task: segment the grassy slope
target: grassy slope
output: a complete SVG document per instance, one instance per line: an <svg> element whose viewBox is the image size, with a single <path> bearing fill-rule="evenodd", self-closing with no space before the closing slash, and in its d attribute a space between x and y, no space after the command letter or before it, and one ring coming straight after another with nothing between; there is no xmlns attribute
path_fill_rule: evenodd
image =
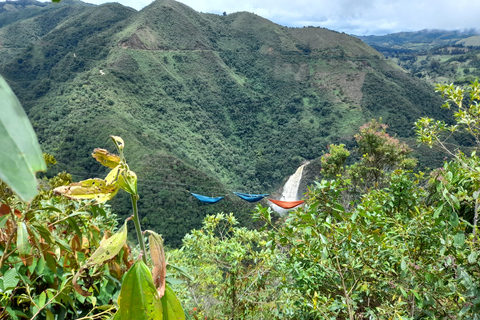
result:
<svg viewBox="0 0 480 320"><path fill-rule="evenodd" d="M139 176L139 186L142 196L140 207L146 226L163 233L170 245L178 245L184 233L199 225L205 214L222 211L238 213L243 223L252 225L247 214L254 206L231 196L214 206L203 205L188 195L188 191L224 196L230 190L271 193L305 159L319 158L328 143L343 142L352 145L352 135L362 123L371 118L381 116L390 123L393 131L402 136L411 136L412 122L423 114L432 114L439 104L430 88L388 64L378 53L355 38L320 28L289 29L252 14L243 12L222 16L198 13L176 1L155 1L139 13L115 3L89 8L62 22L41 37L41 45L32 44L15 60L3 66L3 72L21 98L38 134L44 150L55 155L59 161L58 170L69 169L78 179L106 173L89 155L94 146L112 148L108 140L110 134L121 135L127 143L127 156ZM127 215L128 198L122 197L116 200L116 209Z"/></svg>

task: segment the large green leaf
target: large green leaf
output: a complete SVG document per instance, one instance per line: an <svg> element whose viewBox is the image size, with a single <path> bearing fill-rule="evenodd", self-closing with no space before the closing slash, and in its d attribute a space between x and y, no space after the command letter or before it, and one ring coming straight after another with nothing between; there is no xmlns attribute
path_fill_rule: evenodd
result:
<svg viewBox="0 0 480 320"><path fill-rule="evenodd" d="M139 260L133 265L124 277L122 284L121 292L119 298L119 309L122 320L163 320L162 302L160 300L155 286L150 271L143 261Z"/></svg>
<svg viewBox="0 0 480 320"><path fill-rule="evenodd" d="M167 284L165 287L165 293L161 299L163 310L163 320L185 320L185 315L182 306L180 302L171 288Z"/></svg>
<svg viewBox="0 0 480 320"><path fill-rule="evenodd" d="M4 272L3 280L4 282L4 290L9 291L15 288L17 285L20 279L20 277L17 272L15 268L12 268Z"/></svg>
<svg viewBox="0 0 480 320"><path fill-rule="evenodd" d="M35 172L40 171L45 171L46 167L36 135L20 103L15 95L4 79L0 76L0 145L2 149L0 153L0 179L7 183L14 192L17 193L22 200L27 201L31 200L37 193L37 184Z"/></svg>

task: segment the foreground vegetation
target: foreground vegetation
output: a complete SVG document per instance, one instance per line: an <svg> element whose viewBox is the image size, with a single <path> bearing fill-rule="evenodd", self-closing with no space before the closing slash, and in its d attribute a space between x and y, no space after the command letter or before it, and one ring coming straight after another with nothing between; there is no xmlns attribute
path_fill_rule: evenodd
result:
<svg viewBox="0 0 480 320"><path fill-rule="evenodd" d="M168 251L164 260L161 237L151 232L148 259L141 229L132 248L126 245L127 233L125 226L117 230L116 216L101 202L109 200L121 189L129 192L135 209L136 195L136 177L122 156L123 140L113 137L120 152L120 157L98 148L93 155L98 161L112 169L105 179L94 179L72 184L70 175L63 173L51 179L43 178L40 194L27 204L19 199L4 183L1 188L1 240L2 256L0 260L1 318L89 319L129 319L134 316L129 312L134 296L123 291L152 290L145 297L155 297L160 290L172 302L163 303L147 300L138 303L158 305L145 311L145 317L160 319L157 310L164 310L163 319L188 317L197 319L480 319L480 246L478 236L478 199L480 195L477 169L480 158L473 152L469 157L460 151L446 149L449 136L459 131L469 133L475 141L479 141L479 114L480 86L477 81L465 90L451 86L438 86L454 113L456 124L450 125L428 118L417 120L416 127L418 141L445 149L453 157L440 168L428 173L411 171L416 162L409 147L386 133L387 125L374 120L361 127L356 137L356 151L363 156L354 162L348 160L351 153L344 145L329 145L329 152L322 157L322 174L325 179L310 187L305 196L306 205L277 220L269 208L257 206L252 218L263 222L263 229L251 230L239 226L233 214L221 213L205 217L202 229L192 231L183 239L183 248ZM156 280L167 281L184 305L182 309L168 285L162 286ZM72 199L92 199L79 201L53 195L54 190ZM138 213L134 209L134 221L139 228ZM50 156L44 156L51 165L56 161ZM153 277L146 265L152 265Z"/></svg>
<svg viewBox="0 0 480 320"><path fill-rule="evenodd" d="M357 147L363 156L354 165L345 165L350 153L343 145L330 145L330 152L322 158L324 180L316 183L305 196L307 205L274 222L270 209L258 205L254 217L266 222L262 231L250 231L236 227L233 216L221 214L207 217L201 230L194 231L185 237L183 249L170 253L170 259L185 266L192 277L183 287L187 309L199 318L264 319L480 319L480 246L478 236L478 207L479 186L477 169L480 158L474 153L469 157L459 151L449 150L454 158L429 174L409 171L416 162L409 155L409 148L385 132L386 126L375 120L361 128L356 137ZM426 118L417 121L418 139L431 145L444 145L445 134L464 130L478 137L480 85L475 82L466 92L452 86L437 87L455 108L456 125L451 126Z"/></svg>

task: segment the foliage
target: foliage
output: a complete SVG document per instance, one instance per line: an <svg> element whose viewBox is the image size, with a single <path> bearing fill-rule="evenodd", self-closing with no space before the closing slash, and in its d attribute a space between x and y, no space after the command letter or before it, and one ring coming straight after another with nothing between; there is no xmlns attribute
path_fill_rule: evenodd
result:
<svg viewBox="0 0 480 320"><path fill-rule="evenodd" d="M0 97L2 113L0 120L0 143L4 151L0 155L0 179L8 183L11 189L21 197L25 201L30 201L37 193L37 183L35 175L36 171L46 171L46 166L41 153L37 138L30 123L26 114L17 98L4 79L0 76Z"/></svg>
<svg viewBox="0 0 480 320"><path fill-rule="evenodd" d="M70 172L76 181L105 174L87 155L96 147L105 147L108 135L113 134L132 142L126 154L138 177L138 189L142 196L143 226L163 234L167 245L181 247L183 235L200 226L206 214L233 211L242 226L255 227L248 215L255 207L229 196L216 206L207 207L189 196L189 191L215 196L237 191L268 193L278 189L285 177L293 173L303 160L321 157L329 143L343 143L349 148L355 128L369 119L381 117L390 124L391 131L402 137L411 135L411 122L425 114L443 119L433 107L437 98L431 96L429 87L389 65L377 52L353 37L321 28L284 28L251 13L234 13L226 16L199 13L175 1L156 1L140 12L114 3L94 7L65 1L39 9L34 19L18 19L3 26L1 31L8 35L8 45L19 49L13 57L0 52L2 72L22 101L44 149L58 160L57 170ZM129 216L129 195L120 193L110 203L123 218Z"/></svg>
<svg viewBox="0 0 480 320"><path fill-rule="evenodd" d="M125 144L123 139L117 136L111 136L119 155L113 154L104 149L96 148L92 154L95 159L103 165L112 169L107 175L105 179L90 179L57 188L54 191L71 199L81 199L94 200L94 203L102 203L112 199L121 188L131 195L133 212L132 219L134 223L140 250L140 261L136 262L125 275L122 280L122 288L118 300L119 308L115 317L122 320L139 319L185 319L181 305L173 292L166 287L164 275L165 269L163 243L161 236L152 231L148 231L154 241L150 246L155 282L150 271L147 266L147 252L137 207L139 196L137 186L137 175L129 168L124 155ZM128 217L124 222L124 226L112 236L102 241L97 249L75 275L72 282L76 291L85 297L92 294L83 289L82 285L78 283L78 278L82 277L84 284L90 285L85 279L90 279L89 269L101 267L117 256L126 245ZM82 274L86 270L86 275Z"/></svg>
<svg viewBox="0 0 480 320"><path fill-rule="evenodd" d="M357 147L355 151L361 158L356 162L350 165L346 165L350 153L343 144L337 146L333 144L329 146L330 153L327 153L321 157L322 166L321 173L326 178L335 178L339 180L346 189L342 196L350 195L357 196L365 192L371 188L380 189L386 186L391 172L396 169L411 169L415 167L416 163L416 159L408 157L411 151L407 144L404 143L386 133L387 125L383 124L380 121L372 120L359 128L360 132L354 136L357 143ZM347 202L352 199L346 199Z"/></svg>
<svg viewBox="0 0 480 320"><path fill-rule="evenodd" d="M357 163L347 168L332 181L323 180L310 188L306 196L306 205L289 213L283 224L271 224L271 210L260 206L254 216L266 222L270 229L270 240L278 246L288 250L286 267L292 274L292 282L286 284L287 291L298 292L293 318L316 319L361 319L365 318L378 319L388 318L409 319L427 318L444 319L477 319L480 311L480 265L477 258L480 253L480 247L476 235L476 217L471 224L471 214L478 211L478 177L474 168L478 168L479 158L475 155L468 157L460 153L440 170L433 171L427 183L424 173L414 174L403 169L394 169L406 159L408 149L396 148L397 158L389 158L394 145L392 138L385 135L379 123L373 122L361 128L357 138L363 152L377 156L370 158L366 155ZM348 180L344 177L351 174L351 167L362 166L363 170L382 167L382 160L388 160L381 183L372 188L360 188L362 194L352 202L346 201L346 187L358 187L359 180ZM332 154L323 161L326 173L335 172L338 163L344 163L345 148L334 146ZM379 161L379 167L372 164L375 159ZM471 125L467 130L475 132ZM337 155L340 160L331 159Z"/></svg>
<svg viewBox="0 0 480 320"><path fill-rule="evenodd" d="M358 153L362 156L361 160L349 168L353 180L356 185L374 186L377 188L382 186L387 173L396 168L411 169L415 166L417 160L407 157L411 151L407 144L401 143L398 139L391 137L386 131L387 125L373 120L368 123L360 127L360 132L354 136L357 142L358 148Z"/></svg>
<svg viewBox="0 0 480 320"><path fill-rule="evenodd" d="M48 191L27 206L10 195L6 186L2 186L2 232L1 243L3 252L0 264L2 292L1 307L2 316L8 315L14 319L25 316L33 319L40 316L53 320L54 314L61 319L105 319L114 316L118 319L184 319L183 309L175 294L165 285L165 278L154 283L151 272L147 265L147 254L136 206L138 198L135 173L130 170L123 154L124 143L121 138L113 136L113 140L119 152L119 157L102 149L94 149L93 158L112 169L105 179L93 179L56 187L53 191L77 200L87 200L79 203L51 197L52 193ZM99 205L114 196L120 188L131 194L134 213L133 218L137 232L142 260L134 264L129 256L130 250L127 244L127 219L117 233L110 235L115 223L114 216L109 214ZM156 243L150 246L152 263L155 271L165 261L161 237L153 231L149 231ZM67 177L63 174L48 181L50 188ZM49 155L44 155L51 163L56 161ZM146 299L141 300L147 290L151 291ZM153 303L159 308L146 307ZM101 231L100 226L104 231L103 240ZM48 200L39 200L43 196Z"/></svg>
<svg viewBox="0 0 480 320"><path fill-rule="evenodd" d="M437 185L438 190L441 191L443 196L450 195L458 201L453 204L455 209L459 209L460 205L459 202L474 202L473 216L470 220L473 225L473 233L475 236L477 232L478 212L478 195L480 186L478 182L478 171L477 169L478 157L474 151L469 159L461 150L451 150L447 144L447 141L453 133L464 132L470 135L475 142L476 149L480 146L480 111L479 107L480 95L480 85L477 79L465 89L460 87L454 87L454 85L437 85L436 89L447 99L444 107L449 109L455 106L454 115L456 123L451 125L446 124L445 122L426 117L418 120L415 124L419 143L424 143L431 147L436 146L449 154L454 158L453 162L445 164L444 169L451 177L455 177L458 184L449 184L444 182L452 179L443 179L443 171L438 175L438 179L441 183ZM469 188L464 188L466 182Z"/></svg>
<svg viewBox="0 0 480 320"><path fill-rule="evenodd" d="M204 220L202 229L193 231L186 235L183 242L184 246L179 250L171 252L170 260L186 268L192 278L183 285L184 296L187 301L186 307L196 319L272 319L282 312L286 297L280 287L282 276L283 254L277 250L271 251L266 247L267 241L267 233L235 226L239 223L231 213L227 214L220 213L216 215L209 215Z"/></svg>
<svg viewBox="0 0 480 320"><path fill-rule="evenodd" d="M321 171L322 175L326 177L333 178L340 174L344 172L344 167L348 157L350 156L350 152L346 149L344 144L336 145L333 144L328 146L329 152L322 156L321 159L322 166Z"/></svg>
<svg viewBox="0 0 480 320"><path fill-rule="evenodd" d="M479 310L478 295L480 284L477 280L480 272L479 265L475 258L480 253L478 243L466 235L467 224L445 205L436 207L425 204L426 191L419 184L422 176L413 177L407 171L395 170L386 189L367 191L356 205L347 210L341 203L342 190L339 181L323 181L312 187L306 196L307 202L306 206L290 213L283 225L275 227L276 233L272 233L272 240L289 250L288 270L292 272L293 282L289 288L299 290L297 302L297 318L320 319L347 318L351 319L395 317L399 319L460 317L460 319L473 319ZM269 221L269 209L259 208L257 216Z"/></svg>
<svg viewBox="0 0 480 320"><path fill-rule="evenodd" d="M72 282L74 274L100 244L103 234L108 235L116 225L116 216L105 206L94 206L85 202L74 202L52 197L52 189L61 182L68 183L68 179L63 181L64 173L55 177L41 180L40 194L28 205L16 197L5 184L1 184L0 193L2 226L0 245L2 256L0 262L1 306L0 310L2 318L18 319L24 317L31 319L40 318L53 319L55 314L60 319L96 319L107 318L115 309L113 302L120 289L121 274L109 271L108 265L90 274L90 296L86 298L80 295L74 290ZM110 262L109 266L116 266L119 273L124 268L119 258ZM99 273L104 273L109 276L100 278Z"/></svg>

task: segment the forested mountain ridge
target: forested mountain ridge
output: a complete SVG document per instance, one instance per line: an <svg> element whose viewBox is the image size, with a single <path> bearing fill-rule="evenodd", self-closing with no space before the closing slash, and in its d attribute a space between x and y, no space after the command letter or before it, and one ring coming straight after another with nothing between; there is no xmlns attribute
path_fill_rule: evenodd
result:
<svg viewBox="0 0 480 320"><path fill-rule="evenodd" d="M205 214L221 211L236 211L245 224L253 206L229 196L215 206L202 205L188 195L188 191L222 196L230 191L271 192L304 160L320 157L330 142L352 143L352 135L360 125L372 118L382 117L394 133L402 137L413 136L413 121L424 115L442 117L434 114L441 102L428 85L389 64L378 52L351 36L320 28L293 29L280 26L254 14L241 12L223 16L199 13L180 3L169 0L158 0L139 12L118 4L93 6L67 1L38 8L21 7L22 14L2 11L0 22L0 71L18 95L34 126L44 151L53 154L58 160L57 170L70 170L77 179L104 175L104 170L89 156L94 147L107 147L109 134L122 136L127 144L126 153L139 177L140 207L145 226L163 234L168 244L179 245L182 235L198 226ZM121 212L126 199L119 199L116 209Z"/></svg>

